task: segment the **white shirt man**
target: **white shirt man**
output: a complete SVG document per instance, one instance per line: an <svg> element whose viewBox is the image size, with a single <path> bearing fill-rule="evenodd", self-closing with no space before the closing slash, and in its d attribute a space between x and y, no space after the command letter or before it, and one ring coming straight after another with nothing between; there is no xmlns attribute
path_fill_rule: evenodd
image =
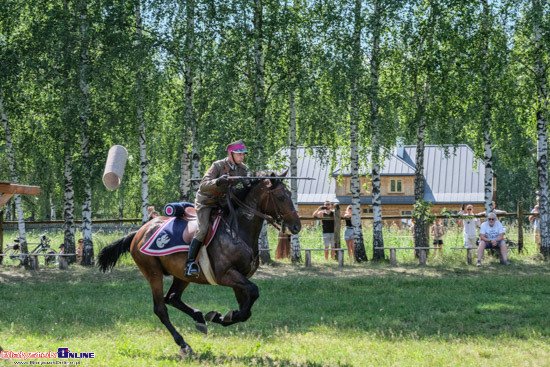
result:
<svg viewBox="0 0 550 367"><path fill-rule="evenodd" d="M498 221L495 213L490 213L487 217L487 221L481 225L480 234L480 245L478 248L478 257L477 266L481 266L481 261L483 254L485 248L500 248L503 263L510 266L510 264L507 258L507 248L504 239L505 230L501 223Z"/></svg>
<svg viewBox="0 0 550 367"><path fill-rule="evenodd" d="M476 244L477 236L477 229L480 225L480 221L479 218L472 217L474 218L467 218L459 220L459 225L463 225L464 248L475 248ZM474 215L473 210L473 206L469 204L466 208L466 213L459 213L465 215L470 216L470 217Z"/></svg>

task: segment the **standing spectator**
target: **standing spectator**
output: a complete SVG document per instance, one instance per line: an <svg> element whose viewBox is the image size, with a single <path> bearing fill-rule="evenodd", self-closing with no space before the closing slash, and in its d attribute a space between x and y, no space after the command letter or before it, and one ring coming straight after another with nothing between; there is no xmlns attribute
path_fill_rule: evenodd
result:
<svg viewBox="0 0 550 367"><path fill-rule="evenodd" d="M352 212L352 206L348 205L345 212L344 216L346 224L346 228L344 234L344 238L346 242L346 245L348 249L348 254L351 260L352 258L353 260L355 251L354 246L354 231L351 220Z"/></svg>
<svg viewBox="0 0 550 367"><path fill-rule="evenodd" d="M63 242L61 245L60 243L59 249L60 247L59 254L64 254L65 252L65 246Z"/></svg>
<svg viewBox="0 0 550 367"><path fill-rule="evenodd" d="M540 223L539 210L539 198L537 195L537 203L531 211L531 215L529 217L529 221L533 223L534 231L534 241L537 246L539 253L541 249Z"/></svg>
<svg viewBox="0 0 550 367"><path fill-rule="evenodd" d="M476 266L481 267L481 260L485 249L500 248L501 257L504 264L511 265L507 258L507 250L506 243L504 239L505 230L500 221L498 221L495 213L489 213L487 219L488 220L481 225L480 234L480 244L478 248L478 260Z"/></svg>
<svg viewBox="0 0 550 367"><path fill-rule="evenodd" d="M461 211L458 213L470 217L468 218L458 220L458 226L463 225L464 248L474 248L476 245L477 237L477 233L476 229L480 227L480 222L479 218L473 217L474 213L473 212L473 205L466 205L466 214Z"/></svg>
<svg viewBox="0 0 550 367"><path fill-rule="evenodd" d="M75 251L76 256L76 260L77 264L81 264L83 252L83 240L81 237L78 241L78 246Z"/></svg>
<svg viewBox="0 0 550 367"><path fill-rule="evenodd" d="M433 243L434 247L439 247L439 252L441 256L442 254L443 237L445 233L445 229L444 227L441 223L441 219L437 218L431 230L433 238Z"/></svg>
<svg viewBox="0 0 550 367"><path fill-rule="evenodd" d="M325 250L334 247L334 211L332 208L331 202L327 200L324 204L317 209L313 214L314 217L319 218L323 218L322 223L323 241ZM325 259L328 260L328 251L325 251Z"/></svg>

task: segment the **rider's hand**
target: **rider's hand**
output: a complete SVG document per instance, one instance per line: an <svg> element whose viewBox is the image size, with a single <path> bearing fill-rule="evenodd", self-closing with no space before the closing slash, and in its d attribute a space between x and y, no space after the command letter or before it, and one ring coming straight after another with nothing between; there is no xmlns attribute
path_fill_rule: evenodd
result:
<svg viewBox="0 0 550 367"><path fill-rule="evenodd" d="M221 186L229 184L229 180L228 175L221 175L216 181L216 186Z"/></svg>

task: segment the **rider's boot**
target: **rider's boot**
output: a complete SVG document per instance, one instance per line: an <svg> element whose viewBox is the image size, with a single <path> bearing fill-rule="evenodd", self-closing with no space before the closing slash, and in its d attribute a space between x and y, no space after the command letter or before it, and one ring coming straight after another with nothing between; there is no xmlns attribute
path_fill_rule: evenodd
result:
<svg viewBox="0 0 550 367"><path fill-rule="evenodd" d="M189 247L188 256L186 264L186 267L184 275L188 277L192 277L194 278L199 277L200 273L200 269L198 265L195 261L199 251L203 243L194 238L193 238Z"/></svg>

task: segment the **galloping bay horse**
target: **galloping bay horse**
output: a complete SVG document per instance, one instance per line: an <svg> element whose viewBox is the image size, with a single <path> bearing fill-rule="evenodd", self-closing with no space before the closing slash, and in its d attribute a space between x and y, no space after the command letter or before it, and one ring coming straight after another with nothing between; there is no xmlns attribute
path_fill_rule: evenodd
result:
<svg viewBox="0 0 550 367"><path fill-rule="evenodd" d="M206 321L220 324L226 326L245 321L251 316L251 307L259 296L258 287L248 279L258 267L258 241L264 220L280 222L294 235L301 230L301 222L292 202L290 192L280 178L272 174L273 179L252 181L250 188L243 194L243 200L235 199L238 207L234 212L239 233L232 233L228 228L229 219L225 216L210 243L206 249L217 284L233 288L239 306L239 310L231 310L222 316L219 312L211 311L204 316L200 310L192 308L181 300L182 294L190 282L210 285L202 270L199 278L189 278L184 276L187 252L178 252L163 256L152 256L144 253L139 250L169 217L158 217L146 223L138 230L108 245L98 255L98 266L104 272L114 267L119 257L126 252L130 252L136 264L151 286L154 303L154 312L169 331L183 354L191 354L192 350L170 321L166 305L170 305L182 311L195 320L197 330L207 333ZM163 293L163 275L173 275L173 283L165 296Z"/></svg>

